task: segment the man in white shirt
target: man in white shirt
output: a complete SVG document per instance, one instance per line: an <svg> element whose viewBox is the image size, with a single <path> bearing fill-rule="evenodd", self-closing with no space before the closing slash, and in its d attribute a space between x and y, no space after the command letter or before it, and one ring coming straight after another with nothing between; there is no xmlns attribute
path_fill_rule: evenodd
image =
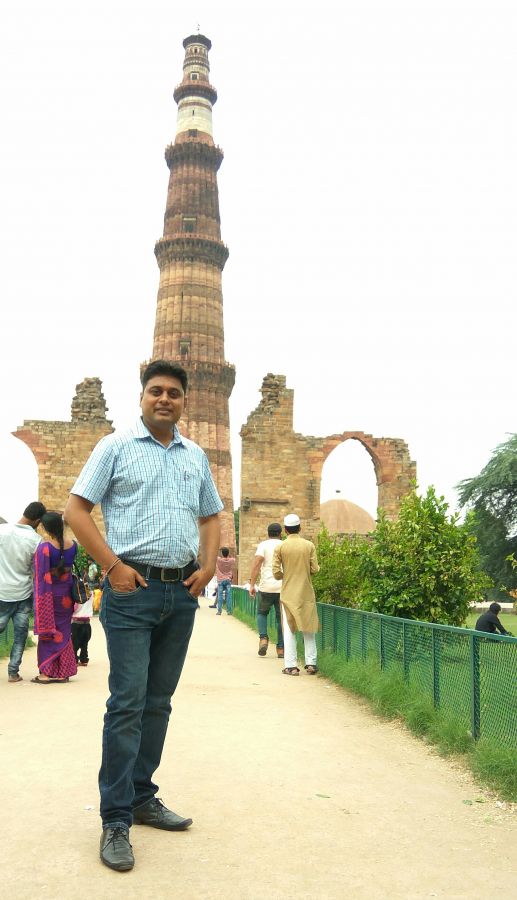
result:
<svg viewBox="0 0 517 900"><path fill-rule="evenodd" d="M267 630L267 618L272 605L275 609L277 629L277 658L284 658L284 647L280 608L280 593L282 582L275 579L272 572L272 563L274 550L281 542L280 537L282 529L279 523L271 523L268 527L268 539L258 544L250 576L250 596L257 594L257 621L259 633L259 644L258 655L265 656L267 652L269 641ZM256 581L260 570L260 581L256 592Z"/></svg>
<svg viewBox="0 0 517 900"><path fill-rule="evenodd" d="M40 540L36 531L46 510L43 504L36 501L28 505L18 523L14 524L0 524L0 634L5 630L10 619L14 621L14 638L8 666L8 683L17 683L23 680L19 673L19 669L28 634L29 618L33 606L32 599L33 588L32 569L33 557Z"/></svg>

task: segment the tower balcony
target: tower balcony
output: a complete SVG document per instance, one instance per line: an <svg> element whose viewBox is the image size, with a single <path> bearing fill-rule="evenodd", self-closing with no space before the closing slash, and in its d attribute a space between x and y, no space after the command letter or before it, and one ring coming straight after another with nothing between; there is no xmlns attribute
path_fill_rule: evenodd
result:
<svg viewBox="0 0 517 900"><path fill-rule="evenodd" d="M195 81L185 81L176 86L173 93L173 97L176 103L187 97L201 97L209 101L212 106L217 102L217 90L209 82Z"/></svg>
<svg viewBox="0 0 517 900"><path fill-rule="evenodd" d="M224 157L223 151L217 146L211 143L207 143L194 137L167 145L165 152L165 159L170 170L184 163L202 163L212 168L217 173Z"/></svg>
<svg viewBox="0 0 517 900"><path fill-rule="evenodd" d="M155 254L159 267L179 259L196 261L203 260L217 267L222 271L229 255L228 247L223 242L209 238L199 233L186 233L182 232L158 239L155 246Z"/></svg>

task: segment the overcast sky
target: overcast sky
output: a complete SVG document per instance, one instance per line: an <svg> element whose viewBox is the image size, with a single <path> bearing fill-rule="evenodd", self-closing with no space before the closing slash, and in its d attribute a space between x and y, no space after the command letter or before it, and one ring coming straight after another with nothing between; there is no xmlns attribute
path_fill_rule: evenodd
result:
<svg viewBox="0 0 517 900"><path fill-rule="evenodd" d="M87 376L100 376L114 425L125 426L138 415L139 363L150 356L159 274L152 248L163 230L168 173L162 152L174 140L177 108L171 92L182 77L183 38L199 29L211 39L211 79L220 96L214 110L214 138L226 155L219 173L222 236L231 251L223 275L227 359L238 369L230 405L237 505L241 425L258 402L261 379L268 372L285 374L295 393L295 430L319 436L351 430L405 439L417 464L420 488L433 484L455 506L454 484L482 469L496 445L515 429L517 157L517 8L514 0L435 0L269 3L184 3L167 2L28 0L0 12L0 83L2 119L0 206L2 315L0 355L3 402L0 411L0 516L15 518L37 491L28 451L8 435L27 418L68 419L76 384ZM364 450L348 442L342 462L325 474L325 497L340 493L375 512L373 468Z"/></svg>

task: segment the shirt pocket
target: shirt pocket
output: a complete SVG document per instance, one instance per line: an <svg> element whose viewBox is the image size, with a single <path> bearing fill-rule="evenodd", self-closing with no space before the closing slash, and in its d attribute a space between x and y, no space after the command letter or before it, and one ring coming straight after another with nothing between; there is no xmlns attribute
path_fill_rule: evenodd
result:
<svg viewBox="0 0 517 900"><path fill-rule="evenodd" d="M201 485L201 472L196 470L178 469L177 475L173 489L177 497L178 502L180 506L187 507L197 516L199 513L199 504Z"/></svg>

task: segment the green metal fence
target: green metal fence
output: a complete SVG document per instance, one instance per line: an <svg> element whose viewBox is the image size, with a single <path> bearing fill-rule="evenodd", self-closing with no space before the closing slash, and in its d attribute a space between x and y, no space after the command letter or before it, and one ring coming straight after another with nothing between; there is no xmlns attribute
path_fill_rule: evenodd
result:
<svg viewBox="0 0 517 900"><path fill-rule="evenodd" d="M435 706L454 717L477 739L482 736L490 737L499 743L513 748L517 747L517 638L485 634L468 629L445 626L381 615L348 608L317 603L321 629L317 636L318 651L331 651L347 660L374 662L383 670L399 674L422 694L431 697ZM235 588L232 594L235 604L249 615L256 616L256 600L244 589ZM268 622L271 626L270 637L275 636L272 616Z"/></svg>

